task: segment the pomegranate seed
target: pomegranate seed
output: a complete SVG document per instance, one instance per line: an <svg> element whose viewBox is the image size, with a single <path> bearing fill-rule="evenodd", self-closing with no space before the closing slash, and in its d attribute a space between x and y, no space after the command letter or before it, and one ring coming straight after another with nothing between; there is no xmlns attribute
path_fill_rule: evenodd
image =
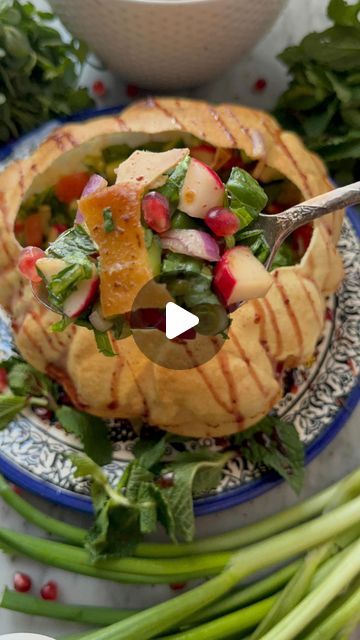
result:
<svg viewBox="0 0 360 640"><path fill-rule="evenodd" d="M58 596L58 586L56 582L54 581L50 581L44 585L41 589L40 594L43 600L56 600Z"/></svg>
<svg viewBox="0 0 360 640"><path fill-rule="evenodd" d="M140 88L135 85L129 84L126 87L126 93L129 98L134 98L138 96L140 92Z"/></svg>
<svg viewBox="0 0 360 640"><path fill-rule="evenodd" d="M228 209L224 208L213 208L206 214L205 218L205 222L212 232L218 236L222 237L234 234L238 231L240 227L240 223L237 217L233 212Z"/></svg>
<svg viewBox="0 0 360 640"><path fill-rule="evenodd" d="M186 587L186 583L173 583L169 585L171 589L171 590L176 591L182 590Z"/></svg>
<svg viewBox="0 0 360 640"><path fill-rule="evenodd" d="M68 226L64 224L58 223L53 225L58 232L60 234L64 232L68 229Z"/></svg>
<svg viewBox="0 0 360 640"><path fill-rule="evenodd" d="M99 80L98 80L93 83L92 88L94 94L99 97L103 97L106 94L107 90L105 85L103 81Z"/></svg>
<svg viewBox="0 0 360 640"><path fill-rule="evenodd" d="M12 490L15 494L20 495L22 494L22 489L16 485L14 483L11 487Z"/></svg>
<svg viewBox="0 0 360 640"><path fill-rule="evenodd" d="M150 228L158 233L162 233L170 228L170 210L169 203L166 197L154 191L149 193L143 198L142 205L142 212L145 221Z"/></svg>
<svg viewBox="0 0 360 640"><path fill-rule="evenodd" d="M52 413L48 408L39 406L41 407L35 407L34 409L34 413L43 420L49 420L51 419L53 414Z"/></svg>
<svg viewBox="0 0 360 640"><path fill-rule="evenodd" d="M253 86L253 91L260 92L262 92L267 87L267 83L266 79L262 78L258 78L260 79L257 79Z"/></svg>
<svg viewBox="0 0 360 640"><path fill-rule="evenodd" d="M45 256L45 252L41 249L37 247L26 247L21 251L18 263L18 267L21 273L27 278L33 282L37 283L41 282L41 278L38 273L35 266L37 260Z"/></svg>
<svg viewBox="0 0 360 640"><path fill-rule="evenodd" d="M4 390L7 386L7 384L8 378L6 369L2 368L0 368L0 392Z"/></svg>
<svg viewBox="0 0 360 640"><path fill-rule="evenodd" d="M32 581L30 577L26 574L20 572L16 572L14 575L13 580L13 584L14 588L17 592L24 593L30 591L30 590L32 586Z"/></svg>

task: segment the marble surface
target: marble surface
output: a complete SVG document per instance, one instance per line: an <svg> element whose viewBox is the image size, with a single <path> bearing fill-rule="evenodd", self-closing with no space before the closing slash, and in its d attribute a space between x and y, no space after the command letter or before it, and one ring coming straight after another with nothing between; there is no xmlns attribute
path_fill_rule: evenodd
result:
<svg viewBox="0 0 360 640"><path fill-rule="evenodd" d="M325 11L327 0L290 0L288 5L271 31L249 55L214 84L192 91L191 95L216 100L233 100L270 109L276 97L286 84L285 73L274 56L287 45L298 40L308 31L322 28L326 24ZM0 555L0 587L11 586L14 572L20 570L29 573L33 580L33 593L38 594L42 585L50 579L58 582L61 601L124 607L146 607L173 595L168 587L139 587L118 585L74 575L42 566L22 558L12 558ZM358 438L360 411L359 407L332 444L314 461L307 468L306 481L302 497L308 496L325 487L359 465L360 457ZM252 501L233 509L197 519L198 536L225 531L245 523L252 522L295 502L296 498L287 486L283 485ZM76 625L25 616L0 610L0 629L1 633L22 631L43 633L56 638L83 629ZM108 90L101 102L102 106L126 100L126 91L120 80L88 67L84 73L84 81L91 86L95 79L103 79ZM52 505L27 494L27 499L51 515L72 522L85 525L88 521L86 517ZM27 524L7 507L0 503L0 525L13 530L39 534L35 528ZM253 82L260 77L267 79L267 88L261 94L252 92ZM37 4L44 7L44 1L38 0ZM356 637L360 640L360 631Z"/></svg>

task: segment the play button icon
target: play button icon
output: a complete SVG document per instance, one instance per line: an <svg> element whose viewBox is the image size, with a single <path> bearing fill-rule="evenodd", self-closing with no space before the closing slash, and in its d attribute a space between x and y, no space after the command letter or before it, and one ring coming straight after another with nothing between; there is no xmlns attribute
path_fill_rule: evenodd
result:
<svg viewBox="0 0 360 640"><path fill-rule="evenodd" d="M166 321L166 337L171 340L183 334L192 328L199 324L199 318L194 314L186 310L173 302L168 302L166 305L166 313L165 317Z"/></svg>
<svg viewBox="0 0 360 640"><path fill-rule="evenodd" d="M208 309L208 305L198 304L186 309L186 299L184 305L170 294L166 282L158 278L154 278L144 285L135 298L130 317L130 325L132 332L132 336L139 350L151 361L155 364L173 370L184 370L199 367L213 358L223 346L226 337L218 332L215 336L210 330L214 311ZM196 293L208 287L208 281L199 274L194 282L192 290ZM185 281L177 274L173 274L173 285L180 293Z"/></svg>

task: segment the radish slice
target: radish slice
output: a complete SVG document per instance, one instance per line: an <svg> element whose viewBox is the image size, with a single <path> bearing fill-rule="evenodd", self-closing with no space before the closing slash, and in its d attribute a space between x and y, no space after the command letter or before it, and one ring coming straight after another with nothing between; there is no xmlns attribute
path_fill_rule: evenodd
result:
<svg viewBox="0 0 360 640"><path fill-rule="evenodd" d="M179 204L178 206L180 210L192 217L199 218L204 218L207 212L212 208L222 206L224 198L224 193L225 187L217 173L204 163L194 158L191 158L184 182L180 192Z"/></svg>
<svg viewBox="0 0 360 640"><path fill-rule="evenodd" d="M75 318L81 315L91 304L97 294L99 286L99 279L94 268L94 274L91 278L81 281L77 287L65 300L63 306L63 311L66 316L70 318Z"/></svg>
<svg viewBox="0 0 360 640"><path fill-rule="evenodd" d="M217 262L220 258L219 247L216 241L207 233L202 231L191 229L174 229L164 233L160 237L161 243L163 248L176 253L181 253L190 256L204 259L210 262Z"/></svg>
<svg viewBox="0 0 360 640"><path fill-rule="evenodd" d="M243 301L257 298L261 298L265 296L273 283L273 278L258 259L254 255L249 247L241 246L237 246L224 253L220 261L215 267L213 284L218 297L222 299L228 307Z"/></svg>
<svg viewBox="0 0 360 640"><path fill-rule="evenodd" d="M85 186L82 192L81 197L85 197L97 191L106 187L108 183L103 177L97 174L93 174ZM83 223L84 219L79 206L78 206L76 215L75 219L75 223L79 224Z"/></svg>

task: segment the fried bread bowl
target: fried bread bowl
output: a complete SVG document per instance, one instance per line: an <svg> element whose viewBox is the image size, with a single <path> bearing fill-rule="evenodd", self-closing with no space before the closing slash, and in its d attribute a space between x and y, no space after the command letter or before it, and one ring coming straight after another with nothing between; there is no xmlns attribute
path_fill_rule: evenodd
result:
<svg viewBox="0 0 360 640"><path fill-rule="evenodd" d="M240 149L254 161L256 176L261 179L270 169L287 178L296 188L302 200L329 190L331 186L324 167L318 157L306 150L297 135L282 131L272 117L261 111L227 104L215 106L203 102L173 99L151 99L132 105L119 115L94 119L82 124L70 124L56 129L29 158L12 163L0 176L0 270L1 276L0 303L10 315L17 347L26 360L62 384L75 406L88 412L106 418L140 419L166 430L193 437L222 436L246 429L267 414L282 396L281 371L307 361L312 355L323 327L326 296L335 291L343 276L342 261L336 249L342 222L342 214L338 212L315 221L311 242L298 265L276 269L273 273L274 283L265 298L251 301L233 313L229 338L215 357L205 364L188 370L168 370L151 362L139 351L132 337L112 343L119 357L107 358L98 352L92 331L73 325L61 333L53 333L50 327L59 318L34 300L29 282L22 277L17 268L20 246L15 236L14 225L19 208L24 198L53 184L62 175L81 169L85 156L97 152L108 144L127 144L134 148L152 140L166 141L181 136L185 143L194 136L219 150ZM139 197L136 185L128 184L124 197L128 202Z"/></svg>

